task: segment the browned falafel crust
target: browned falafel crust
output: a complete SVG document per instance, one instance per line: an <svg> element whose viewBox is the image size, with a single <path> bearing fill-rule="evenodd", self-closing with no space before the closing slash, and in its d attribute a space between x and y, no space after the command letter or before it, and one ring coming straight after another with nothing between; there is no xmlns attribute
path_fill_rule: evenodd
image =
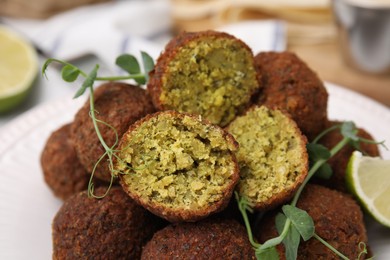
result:
<svg viewBox="0 0 390 260"><path fill-rule="evenodd" d="M261 52L255 56L255 60L256 68L261 76L262 93L253 101L260 105L279 108L288 112L297 123L302 132L306 135L309 141L316 137L322 130L327 120L327 105L328 95L323 83L317 75L296 54L286 51L284 52Z"/></svg>
<svg viewBox="0 0 390 260"><path fill-rule="evenodd" d="M345 178L347 166L349 160L352 154L356 149L351 145L346 145L334 156L328 160L328 162L332 169L332 175L330 179L315 179L314 181L318 182L321 184L340 191L347 192L347 187L345 182ZM334 131L330 132L319 140L319 143L330 149L337 145L337 143L341 141L343 137L339 130ZM369 156L376 157L381 156L377 144L373 144L361 142L359 146L363 153ZM374 141L374 138L366 130L362 128L358 128L358 132L357 134L359 137ZM333 121L329 121L326 128L333 126L337 124L341 124L342 122Z"/></svg>
<svg viewBox="0 0 390 260"><path fill-rule="evenodd" d="M249 105L251 96L259 90L259 79L254 64L254 58L251 49L242 41L226 33L208 30L199 32L184 32L178 35L169 42L164 51L157 60L155 68L151 73L147 88L151 95L155 106L160 110L176 110L180 112L199 114L215 124L225 126L238 114L244 111Z"/></svg>
<svg viewBox="0 0 390 260"><path fill-rule="evenodd" d="M57 213L52 224L53 250L53 259L139 259L143 245L149 240L157 229L160 228L161 220L154 216L131 200L127 194L123 192L122 187L113 187L110 191L107 196L102 199L89 198L86 192L81 192L70 197L63 205ZM95 194L102 194L105 190L102 188L97 188Z"/></svg>
<svg viewBox="0 0 390 260"><path fill-rule="evenodd" d="M223 129L204 120L200 116L180 113L176 111L164 111L149 115L134 123L123 136L119 145L115 169L120 178L120 182L126 192L137 202L153 213L171 222L197 221L224 209L228 204L239 178L239 170L234 152L237 148L237 144L233 137Z"/></svg>
<svg viewBox="0 0 390 260"><path fill-rule="evenodd" d="M94 95L95 102L96 118L112 126L112 128L102 123L98 124L102 136L109 147L115 144L117 134L119 139L132 123L146 115L155 112L154 107L148 94L145 90L137 86L116 82L110 82L102 85L95 90ZM90 105L88 100L83 107L78 112L75 117L71 130L71 137L80 161L87 171L92 172L95 165L98 161L105 151L98 139L90 114ZM94 176L100 179L107 181L111 181L111 174L108 165L108 161L102 160L96 169Z"/></svg>
<svg viewBox="0 0 390 260"><path fill-rule="evenodd" d="M71 124L66 124L53 132L47 140L41 155L41 165L45 181L52 191L54 195L63 200L65 200L73 194L87 189L90 176L88 173L80 163L70 138L70 132Z"/></svg>
<svg viewBox="0 0 390 260"><path fill-rule="evenodd" d="M255 259L254 251L248 239L245 228L235 221L231 220L208 219L197 223L187 223L173 224L155 233L153 237L144 248L142 254L141 259L208 259Z"/></svg>
<svg viewBox="0 0 390 260"><path fill-rule="evenodd" d="M296 206L308 212L314 221L316 234L326 241L350 259L357 259L360 251L359 242L367 243L366 229L363 220L363 214L357 202L349 195L319 185L309 184L304 190ZM337 255L315 238L312 238L305 242L302 240L299 246L297 259L340 259ZM278 235L275 226L275 214L270 214L263 219L260 225L256 230L256 237L262 243L269 239ZM284 245L278 245L277 248L281 259L285 259L284 249Z"/></svg>

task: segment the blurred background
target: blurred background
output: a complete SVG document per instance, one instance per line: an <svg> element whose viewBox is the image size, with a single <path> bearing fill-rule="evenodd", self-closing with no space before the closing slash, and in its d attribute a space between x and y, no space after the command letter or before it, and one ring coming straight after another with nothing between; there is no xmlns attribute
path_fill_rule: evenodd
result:
<svg viewBox="0 0 390 260"><path fill-rule="evenodd" d="M358 45L360 53L369 47L369 55L376 49L376 56L385 59L390 53L390 45L385 43L390 41L390 0L217 0L53 0L0 0L0 25L16 33L32 46L37 54L39 68L49 56L69 61L87 70L96 62L102 64L102 73L114 75L120 73L114 65L115 59L119 54L126 52L138 55L140 50L145 50L156 59L170 38L182 30L193 31L212 29L227 31L243 39L253 50L255 55L261 51L281 51L286 50L295 52L324 80L353 90L369 97L386 106L390 106L390 60L384 60L380 68L368 69L352 59L348 53L351 39L348 33L362 25L364 19L369 20L371 35L354 35L352 38L372 39L371 43L364 42ZM50 67L48 71L48 80L38 75L25 99L13 109L0 113L0 128L22 113L42 103L73 96L77 88L77 84L69 84L62 81L58 68ZM376 46L378 34L382 37L385 45L383 50ZM3 54L0 40L0 63ZM355 2L353 7L347 6L350 1ZM369 59L360 55L365 62ZM376 32L374 28L382 30Z"/></svg>

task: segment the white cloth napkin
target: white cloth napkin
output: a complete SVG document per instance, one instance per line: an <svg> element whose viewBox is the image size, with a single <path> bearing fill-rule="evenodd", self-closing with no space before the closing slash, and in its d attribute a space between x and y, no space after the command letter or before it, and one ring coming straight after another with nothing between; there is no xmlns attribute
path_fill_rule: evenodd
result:
<svg viewBox="0 0 390 260"><path fill-rule="evenodd" d="M227 25L220 28L218 30L227 32L231 34L244 41L252 50L255 55L260 52L265 51L282 51L286 49L286 38L285 23L281 21L275 20L254 20L250 21L244 21Z"/></svg>
<svg viewBox="0 0 390 260"><path fill-rule="evenodd" d="M94 54L108 65L113 64L116 57L125 52L139 53L140 50L147 50L153 57L157 57L162 46L151 41L157 36L163 33L167 33L171 25L169 2L168 0L150 0L148 1L115 1L107 3L81 7L58 15L46 20L34 20L4 19L6 23L26 36L40 49L48 56L64 60L73 60L89 54Z"/></svg>
<svg viewBox="0 0 390 260"><path fill-rule="evenodd" d="M165 0L135 0L131 1L115 1L107 3L81 7L58 15L46 20L35 20L5 19L5 22L26 36L48 56L66 60L72 60L90 54L95 55L109 66L114 63L116 57L123 53L132 53L137 56L140 50L146 50L152 57L157 58L164 46L165 41L156 41L156 38L162 35L168 35L172 24L170 0ZM261 51L275 50L279 51L285 49L284 25L280 22L272 20L268 21L247 21L225 26L219 29L228 32L242 39L253 49L254 53Z"/></svg>

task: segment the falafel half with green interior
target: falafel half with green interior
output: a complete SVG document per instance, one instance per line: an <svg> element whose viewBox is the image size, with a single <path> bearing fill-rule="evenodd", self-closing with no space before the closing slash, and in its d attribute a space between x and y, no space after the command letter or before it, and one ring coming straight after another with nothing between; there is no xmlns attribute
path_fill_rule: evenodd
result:
<svg viewBox="0 0 390 260"><path fill-rule="evenodd" d="M172 222L190 221L190 222L199 220L226 207L239 178L239 170L234 152L237 148L237 144L233 137L221 128L203 120L197 115L182 114L175 111L164 111L147 116L133 124L121 139L116 157L115 172L120 178L120 182L126 192L137 202L155 214Z"/></svg>
<svg viewBox="0 0 390 260"><path fill-rule="evenodd" d="M161 110L173 110L201 115L213 123L224 127L238 114L244 111L248 106L251 97L259 88L259 83L257 73L255 69L253 53L245 43L229 34L213 31L202 31L204 32L181 33L170 41L158 59L155 68L150 75L150 80L147 87L152 97L154 105Z"/></svg>
<svg viewBox="0 0 390 260"><path fill-rule="evenodd" d="M294 194L307 175L308 171L308 157L306 147L306 137L304 137L294 121L290 117L279 110L275 110L262 106L255 106L249 109L245 115L238 117L228 126L227 130L232 134L239 144L239 149L236 155L240 168L240 180L237 187L239 194L247 199L253 206L256 210L267 210L275 207L291 199Z"/></svg>

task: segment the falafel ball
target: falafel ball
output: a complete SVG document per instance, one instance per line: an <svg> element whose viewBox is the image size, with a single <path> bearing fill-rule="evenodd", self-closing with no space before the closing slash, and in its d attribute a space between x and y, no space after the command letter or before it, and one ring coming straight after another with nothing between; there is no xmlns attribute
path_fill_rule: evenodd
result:
<svg viewBox="0 0 390 260"><path fill-rule="evenodd" d="M76 193L87 189L88 184L90 177L88 173L80 163L72 143L69 137L70 133L71 123L64 125L52 133L47 140L41 155L41 165L45 181L52 191L54 195L63 200L65 200L72 195Z"/></svg>
<svg viewBox="0 0 390 260"><path fill-rule="evenodd" d="M268 210L277 206L291 199L294 194L307 175L308 171L308 156L306 148L306 137L303 136L296 123L286 114L277 109L273 110L264 106L254 106L243 115L238 117L227 127L227 131L232 134L239 144L239 149L236 155L240 168L240 180L237 187L239 195L245 197L251 204L254 209L261 210Z"/></svg>
<svg viewBox="0 0 390 260"><path fill-rule="evenodd" d="M222 210L228 203L239 177L238 165L233 151L237 150L237 144L233 137L221 128L201 119L201 116L178 113L177 111L164 111L147 116L133 124L125 134L120 142L115 169L120 178L120 182L126 192L136 201L155 214L172 222L191 221L197 221L211 214Z"/></svg>
<svg viewBox="0 0 390 260"><path fill-rule="evenodd" d="M285 51L286 52L263 52L256 55L255 60L256 68L261 76L262 93L253 101L259 105L265 105L271 107L277 107L288 112L296 122L301 130L307 137L309 141L316 137L322 130L327 120L327 105L328 95L323 83L317 75L297 56L293 53Z"/></svg>
<svg viewBox="0 0 390 260"><path fill-rule="evenodd" d="M96 118L110 125L111 127L102 123L98 124L100 132L108 146L114 145L118 137L119 139L132 123L146 115L155 112L155 110L150 97L145 90L140 87L117 82L110 82L102 85L95 90L94 95L94 101L96 113ZM74 119L71 129L71 137L75 147L79 160L88 172L92 172L95 165L98 161L105 151L100 142L96 133L90 114L90 105L88 100L83 107L79 110ZM111 181L111 175L108 161L102 160L97 167L95 171L94 176L102 180L107 181Z"/></svg>
<svg viewBox="0 0 390 260"><path fill-rule="evenodd" d="M306 211L312 218L314 222L316 234L350 259L357 259L360 251L359 242L367 243L366 229L363 220L363 214L357 202L348 195L322 186L310 184L305 187L297 203L297 207ZM341 259L336 254L314 237L306 241L301 241L298 250L297 259ZM262 243L271 238L278 236L278 233L275 227L275 212L268 215L261 221L260 225L256 230L256 238ZM281 243L277 248L281 259L286 259L284 247Z"/></svg>
<svg viewBox="0 0 390 260"><path fill-rule="evenodd" d="M160 228L161 220L156 217L138 205L123 191L121 187L113 187L105 197L101 199L89 198L86 191L71 196L63 205L57 213L52 224L53 250L53 259L139 259L143 245L151 238L155 231ZM105 191L105 188L97 188L95 192L102 195Z"/></svg>
<svg viewBox="0 0 390 260"><path fill-rule="evenodd" d="M151 73L149 82L147 87L152 97L154 105L161 110L173 110L201 115L213 123L222 126L226 125L239 113L243 112L250 102L250 98L259 88L258 76L254 66L254 59L252 51L245 43L231 35L225 33L213 31L204 31L202 32L185 32L172 39L158 59L155 68Z"/></svg>
<svg viewBox="0 0 390 260"><path fill-rule="evenodd" d="M245 228L235 221L231 220L208 219L197 223L185 223L173 224L155 233L152 239L147 243L142 252L141 259L145 260L150 259L255 259L255 253L248 239Z"/></svg>
<svg viewBox="0 0 390 260"><path fill-rule="evenodd" d="M332 169L332 176L328 179L321 179L317 178L314 180L321 184L340 191L347 192L347 188L345 180L346 171L348 162L352 154L356 149L355 147L349 144L343 147L337 154L328 160L328 162ZM319 143L330 149L337 145L343 138L342 134L336 130L330 132L320 139ZM380 153L377 144L373 144L361 142L359 147L362 152L368 156L379 157ZM365 130L361 128L358 128L357 136L370 140L374 141L373 136ZM341 124L343 122L332 121L328 122L328 128L337 124Z"/></svg>

